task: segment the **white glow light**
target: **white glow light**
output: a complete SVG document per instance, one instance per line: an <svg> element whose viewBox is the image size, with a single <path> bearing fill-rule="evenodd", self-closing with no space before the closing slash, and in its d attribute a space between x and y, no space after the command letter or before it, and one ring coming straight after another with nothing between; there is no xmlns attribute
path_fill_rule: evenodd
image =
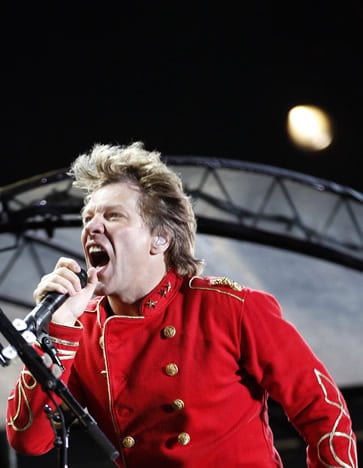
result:
<svg viewBox="0 0 363 468"><path fill-rule="evenodd" d="M304 149L312 151L319 151L328 147L331 143L333 139L331 121L326 112L316 106L308 105L300 105L292 108L288 113L287 128L289 136L294 144Z"/></svg>

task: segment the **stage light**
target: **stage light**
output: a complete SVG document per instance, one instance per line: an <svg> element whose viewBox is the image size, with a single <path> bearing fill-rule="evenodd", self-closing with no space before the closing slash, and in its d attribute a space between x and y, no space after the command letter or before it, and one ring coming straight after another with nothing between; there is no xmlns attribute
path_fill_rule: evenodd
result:
<svg viewBox="0 0 363 468"><path fill-rule="evenodd" d="M327 148L332 142L333 136L331 120L328 114L319 107L311 105L299 105L289 109L287 120L287 129L289 137L294 144L303 149L310 151L320 151Z"/></svg>

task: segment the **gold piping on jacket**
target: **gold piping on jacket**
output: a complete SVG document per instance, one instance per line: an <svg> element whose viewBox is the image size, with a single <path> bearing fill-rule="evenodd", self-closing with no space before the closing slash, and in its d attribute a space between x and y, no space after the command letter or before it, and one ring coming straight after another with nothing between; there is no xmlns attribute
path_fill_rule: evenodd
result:
<svg viewBox="0 0 363 468"><path fill-rule="evenodd" d="M109 411L111 418L115 434L118 434L119 432L117 428L117 424L115 418L112 403L111 393L110 382L108 364L106 354L106 346L103 346L102 349L103 357L105 365L105 370L102 370L100 374L105 375L107 384L108 397L108 401ZM102 337L104 343L104 330L101 330L101 336ZM112 319L112 317L110 317L106 320L105 324L106 326L106 322L110 319Z"/></svg>
<svg viewBox="0 0 363 468"><path fill-rule="evenodd" d="M51 341L56 344L64 345L65 346L75 347L79 346L79 342L73 342L66 340L61 339L51 336L50 337Z"/></svg>
<svg viewBox="0 0 363 468"><path fill-rule="evenodd" d="M59 349L61 350L57 350L58 355L60 360L65 360L74 359L77 351L69 350Z"/></svg>
<svg viewBox="0 0 363 468"><path fill-rule="evenodd" d="M359 466L355 464L351 452L353 449L355 454L355 459L357 459L357 455L355 452L355 445L352 430L349 434L337 430L338 426L342 419L350 417L347 411L340 392L335 383L329 378L318 370L314 368L314 372L320 386L324 395L324 399L327 404L336 407L338 412L336 420L330 432L327 433L322 436L317 443L318 457L321 462L326 466L331 466L328 462L324 460L319 448L323 442L328 438L330 454L337 464L333 467L342 468L356 468ZM345 461L342 460L342 454L337 454L334 445L334 439L340 439L345 437L349 442ZM334 389L334 391L328 391L328 386Z"/></svg>
<svg viewBox="0 0 363 468"><path fill-rule="evenodd" d="M19 378L17 386L18 398L18 403L15 415L11 417L7 424L13 428L13 430L18 432L27 430L33 423L33 416L29 402L26 393L25 389L32 390L36 387L37 383L30 371L23 369ZM22 403L23 399L28 412L28 421L26 425L22 427L16 426L16 422L19 417L21 408L23 405ZM25 379L25 376L30 376L33 380L32 384L28 384ZM11 397L8 398L11 399Z"/></svg>

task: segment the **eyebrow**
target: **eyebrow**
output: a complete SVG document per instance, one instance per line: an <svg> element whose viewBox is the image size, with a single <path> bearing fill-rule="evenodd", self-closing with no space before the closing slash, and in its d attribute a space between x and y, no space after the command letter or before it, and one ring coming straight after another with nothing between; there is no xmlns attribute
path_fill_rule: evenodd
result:
<svg viewBox="0 0 363 468"><path fill-rule="evenodd" d="M98 205L86 204L82 209L80 213L82 217L83 216L85 212L86 213L90 211L96 211L97 209L106 210L123 210L124 208L124 206L120 204L106 205Z"/></svg>

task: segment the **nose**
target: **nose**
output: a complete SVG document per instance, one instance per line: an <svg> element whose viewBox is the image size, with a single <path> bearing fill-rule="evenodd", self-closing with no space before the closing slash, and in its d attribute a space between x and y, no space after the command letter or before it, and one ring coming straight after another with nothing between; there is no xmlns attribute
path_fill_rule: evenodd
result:
<svg viewBox="0 0 363 468"><path fill-rule="evenodd" d="M84 230L89 234L98 233L102 233L105 231L104 220L103 216L100 214L95 214L91 219L86 222L84 226Z"/></svg>

